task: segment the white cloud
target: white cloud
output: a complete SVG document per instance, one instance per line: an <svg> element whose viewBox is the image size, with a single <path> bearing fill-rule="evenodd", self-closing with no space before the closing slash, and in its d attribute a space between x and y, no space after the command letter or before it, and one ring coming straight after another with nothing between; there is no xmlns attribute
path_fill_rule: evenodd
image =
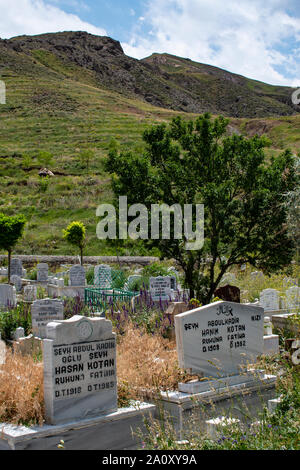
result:
<svg viewBox="0 0 300 470"><path fill-rule="evenodd" d="M268 0L264 2L259 0L204 0L150 0L144 13L145 21L144 25L148 25L149 29L147 36L140 26L136 26L129 43L123 45L126 54L138 58L142 58L154 52L166 52L223 68L236 73L255 79L275 84L296 86L300 85L300 66L296 50L300 44L295 45L300 39L300 16L293 16L286 11L294 5L293 0ZM286 52L286 48L289 43L294 45L293 50Z"/></svg>
<svg viewBox="0 0 300 470"><path fill-rule="evenodd" d="M50 4L43 0L0 0L0 35L2 39L25 34L32 35L50 32L65 31L86 31L92 34L99 35L108 35L104 29L95 27L87 22L82 21L77 15L67 13L55 6Z"/></svg>

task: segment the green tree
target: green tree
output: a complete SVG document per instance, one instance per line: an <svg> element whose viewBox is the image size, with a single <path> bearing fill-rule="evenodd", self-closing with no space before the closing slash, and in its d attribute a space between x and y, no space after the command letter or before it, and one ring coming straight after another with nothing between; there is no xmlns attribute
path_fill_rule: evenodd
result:
<svg viewBox="0 0 300 470"><path fill-rule="evenodd" d="M128 195L128 204L144 203L151 212L151 204L192 204L205 204L205 241L202 249L195 251L186 251L185 246L186 240L163 240L151 240L146 243L159 247L162 258L174 258L182 268L185 274L185 283L192 297L196 296L204 304L209 303L225 272L233 266L248 263L269 273L278 270L291 261L294 251L294 244L286 229L287 210L283 203L286 193L295 189L296 183L295 160L289 149L276 157L267 158L263 149L269 144L266 138L256 136L250 139L240 135L228 136L226 131L229 121L221 116L213 120L209 114L205 114L192 121L186 122L180 117L174 118L170 125L164 124L153 126L144 132L145 151L142 155L110 150L105 168L112 174L112 185L115 197L115 206L118 207L118 197Z"/></svg>
<svg viewBox="0 0 300 470"><path fill-rule="evenodd" d="M24 229L26 222L25 216L20 214L16 216L7 216L0 212L0 249L6 250L8 253L8 281L10 284L10 273L11 257L12 251L14 247L23 234Z"/></svg>
<svg viewBox="0 0 300 470"><path fill-rule="evenodd" d="M63 238L69 243L76 246L80 249L80 253L81 265L83 265L83 250L85 242L86 233L86 229L83 223L77 221L73 221L67 228L66 230L63 230Z"/></svg>

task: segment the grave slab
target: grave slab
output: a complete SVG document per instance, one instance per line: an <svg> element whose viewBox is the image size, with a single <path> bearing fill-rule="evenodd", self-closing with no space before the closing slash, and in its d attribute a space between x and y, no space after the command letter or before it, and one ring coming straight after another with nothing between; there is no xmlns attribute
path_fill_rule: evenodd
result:
<svg viewBox="0 0 300 470"><path fill-rule="evenodd" d="M47 422L53 424L57 424L76 419L80 420L89 417L98 416L117 410L116 346L116 334L112 332L112 322L103 318L88 318L80 316L75 316L68 320L49 323L47 327L47 337L44 341L44 391Z"/></svg>

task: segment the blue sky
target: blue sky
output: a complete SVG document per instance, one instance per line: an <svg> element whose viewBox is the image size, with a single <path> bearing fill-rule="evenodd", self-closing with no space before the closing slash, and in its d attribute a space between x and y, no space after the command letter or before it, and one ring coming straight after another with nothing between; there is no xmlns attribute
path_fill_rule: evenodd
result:
<svg viewBox="0 0 300 470"><path fill-rule="evenodd" d="M300 0L130 0L8 0L0 0L0 38L7 38L18 35L71 30L84 30L94 34L110 36L120 41L126 54L136 58L146 57L154 52L166 52L217 66L254 79L280 85L300 86Z"/></svg>

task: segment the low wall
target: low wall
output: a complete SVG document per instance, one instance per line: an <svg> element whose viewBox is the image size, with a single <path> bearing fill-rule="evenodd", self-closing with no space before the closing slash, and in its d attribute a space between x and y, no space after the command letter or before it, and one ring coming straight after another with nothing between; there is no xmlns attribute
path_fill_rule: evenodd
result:
<svg viewBox="0 0 300 470"><path fill-rule="evenodd" d="M122 266L127 265L138 265L145 266L155 262L159 262L159 258L155 257L129 256L123 256L119 257L115 256L84 256L84 264L98 265L99 264L118 264ZM17 258L20 259L25 267L32 267L39 263L47 263L50 267L59 266L62 264L78 264L79 260L78 256L58 256L36 255L17 255L13 254L13 258ZM7 255L0 255L0 264L7 260Z"/></svg>

